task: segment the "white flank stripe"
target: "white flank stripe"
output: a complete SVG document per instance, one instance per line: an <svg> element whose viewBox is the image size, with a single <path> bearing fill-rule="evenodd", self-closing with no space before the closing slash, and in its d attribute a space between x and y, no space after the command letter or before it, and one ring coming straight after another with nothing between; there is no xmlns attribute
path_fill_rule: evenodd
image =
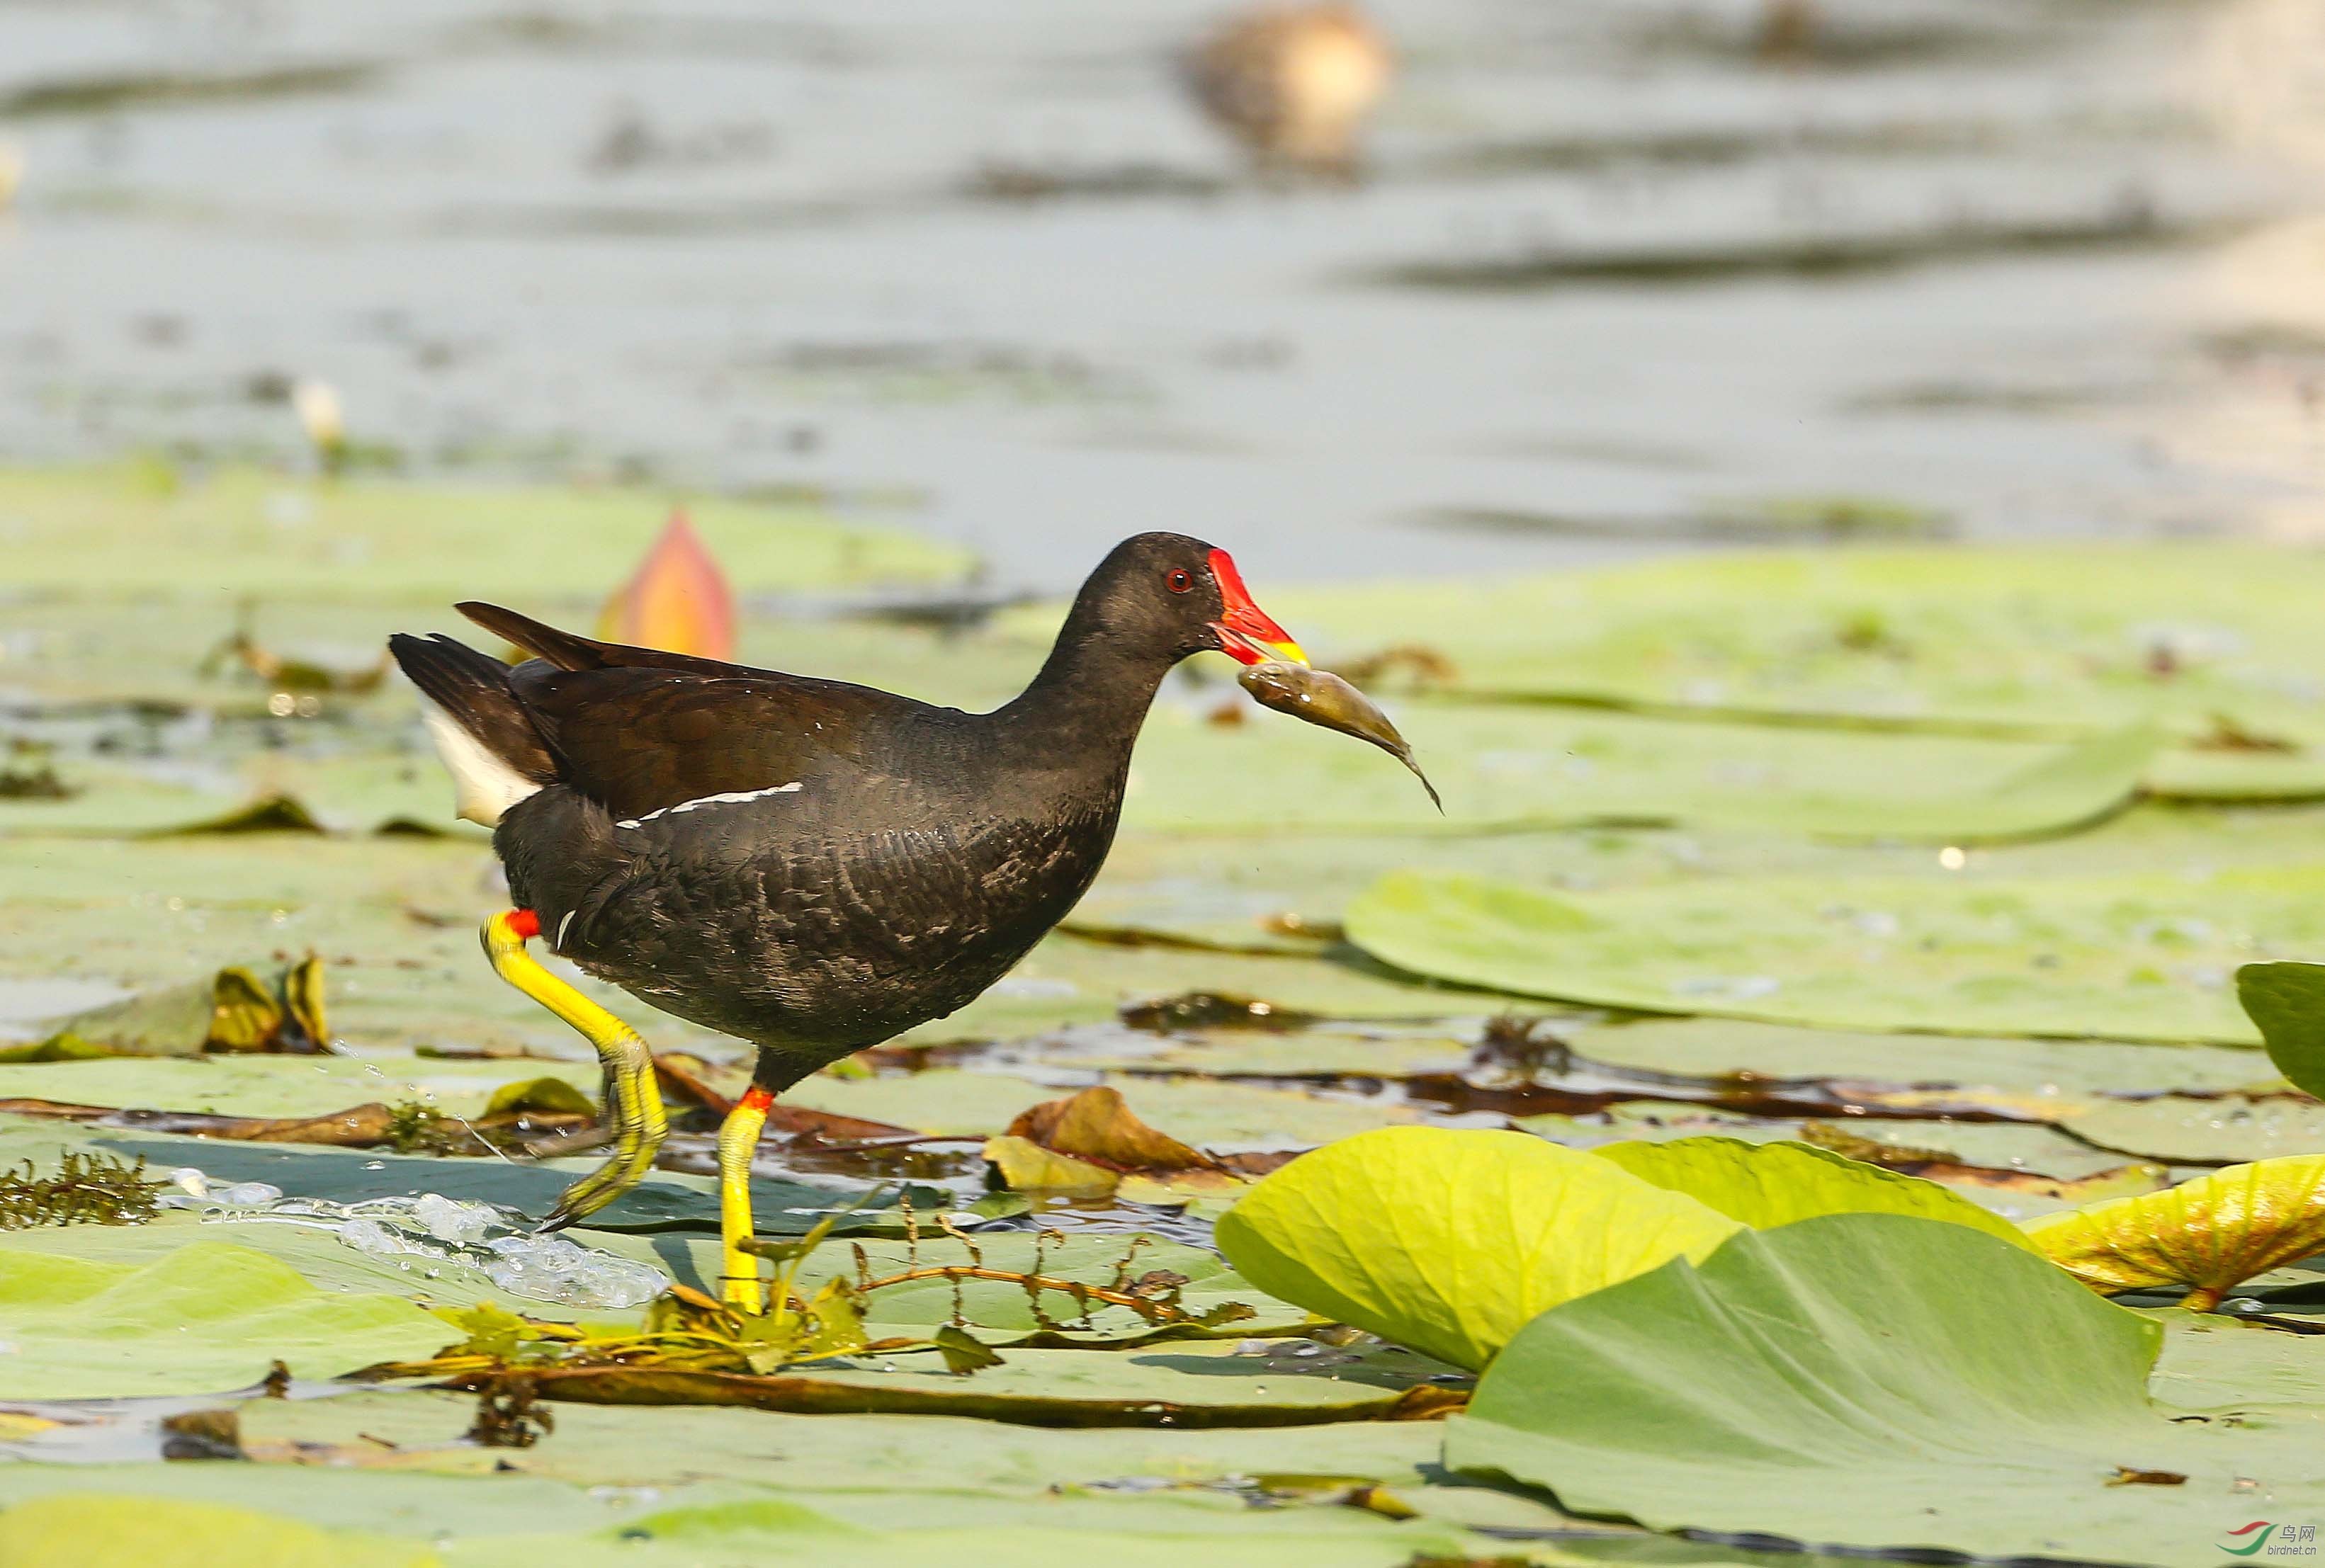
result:
<svg viewBox="0 0 2325 1568"><path fill-rule="evenodd" d="M561 953L566 933L579 910L570 910L560 920L551 944L552 950Z"/></svg>
<svg viewBox="0 0 2325 1568"><path fill-rule="evenodd" d="M689 800L646 814L638 818L619 820L616 825L617 828L635 829L664 815L682 814L712 805L738 804L775 795L800 791L803 787L800 780L752 791L714 794Z"/></svg>

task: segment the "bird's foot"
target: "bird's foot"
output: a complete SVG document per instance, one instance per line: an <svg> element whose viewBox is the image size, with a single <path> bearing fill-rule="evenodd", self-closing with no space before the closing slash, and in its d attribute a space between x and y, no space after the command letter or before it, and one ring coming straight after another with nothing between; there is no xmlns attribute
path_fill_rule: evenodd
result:
<svg viewBox="0 0 2325 1568"><path fill-rule="evenodd" d="M606 1071L607 1111L616 1130L616 1150L605 1163L570 1186L537 1230L548 1233L570 1225L606 1207L635 1185L652 1166L667 1133L667 1122L648 1047L635 1030L534 962L526 948L526 940L539 934L539 921L531 909L515 909L496 914L486 922L481 934L484 948L501 978L544 1007L589 1040Z"/></svg>

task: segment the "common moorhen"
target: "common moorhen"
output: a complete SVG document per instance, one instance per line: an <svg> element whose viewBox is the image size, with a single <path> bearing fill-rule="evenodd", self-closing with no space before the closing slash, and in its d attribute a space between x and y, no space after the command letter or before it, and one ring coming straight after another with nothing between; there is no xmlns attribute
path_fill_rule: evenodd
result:
<svg viewBox="0 0 2325 1568"><path fill-rule="evenodd" d="M567 1225L611 1202L645 1172L666 1130L649 1053L636 1033L531 960L529 937L661 1010L754 1042L760 1049L753 1084L719 1133L725 1298L762 1311L758 1260L737 1245L752 1235L747 1172L773 1097L835 1059L959 1010L1005 975L1073 906L1096 877L1115 835L1135 738L1164 675L1189 654L1218 649L1247 664L1306 657L1252 600L1227 553L1190 537L1150 532L1116 547L1082 586L1042 669L1020 696L989 714L968 714L866 687L585 639L490 604L459 604L467 617L535 656L513 667L446 637L394 636L393 654L425 698L425 720L456 785L459 816L492 827L516 906L486 922L484 942L498 973L589 1038L605 1065L618 1140L614 1157L565 1192L545 1225Z"/></svg>

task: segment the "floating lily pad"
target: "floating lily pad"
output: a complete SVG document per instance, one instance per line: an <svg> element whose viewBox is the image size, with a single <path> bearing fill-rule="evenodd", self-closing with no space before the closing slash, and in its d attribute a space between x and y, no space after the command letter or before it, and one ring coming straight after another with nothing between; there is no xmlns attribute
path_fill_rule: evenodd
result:
<svg viewBox="0 0 2325 1568"><path fill-rule="evenodd" d="M2267 1067L2248 1048L2170 1046L2094 1040L2048 1040L2005 1037L1934 1037L1870 1031L1817 1029L1737 1019L1649 1018L1561 1031L1576 1052L1588 1059L1635 1068L1706 1075L1745 1073L1771 1079L1842 1079L1874 1084L1940 1085L2070 1115L2104 1102L2108 1094L2180 1091L2207 1093L2252 1086L2268 1075Z"/></svg>
<svg viewBox="0 0 2325 1568"><path fill-rule="evenodd" d="M1142 1116L1206 1147L1229 1148L1307 1147L1394 1121L1420 1120L1423 1111L1398 1103L1371 1104L1311 1092L1302 1084L1278 1087L1191 1078L1119 1080L1133 1106ZM820 1075L788 1092L785 1102L900 1125L935 1134L988 1136L1002 1133L1021 1111L1054 1093L1053 1086L1029 1075L937 1068L912 1075L852 1079Z"/></svg>
<svg viewBox="0 0 2325 1568"><path fill-rule="evenodd" d="M2119 1198L2029 1222L2028 1233L2043 1253L2093 1288L2107 1291L2180 1285L2189 1287L2188 1306L2209 1311L2236 1286L2285 1263L2325 1250L2325 1154L2271 1159L2233 1167L2158 1193Z"/></svg>
<svg viewBox="0 0 2325 1568"><path fill-rule="evenodd" d="M2171 717L2202 735L2220 711L2265 733L2280 718L2316 727L2304 684L2325 659L2312 604L2325 587L2325 565L2311 553L2208 543L2193 545L1788 551L1672 558L1598 571L1494 582L1294 590L1272 595L1270 608L1327 662L1398 643L1431 646L1454 668L1454 689L1857 722L2082 729Z"/></svg>
<svg viewBox="0 0 2325 1568"><path fill-rule="evenodd" d="M1607 1162L1517 1133L1385 1128L1314 1150L1263 1180L1217 1222L1218 1243L1239 1273L1272 1295L1462 1366L1481 1368L1536 1312L1683 1256L1702 1258L1738 1226L1692 1198L1639 1180Z"/></svg>
<svg viewBox="0 0 2325 1568"><path fill-rule="evenodd" d="M1814 1027L2247 1044L2258 1038L2225 983L2241 947L2325 945L2325 868L2300 866L2187 879L2131 877L2007 881L1968 874L1950 881L1785 879L1732 881L1562 898L1480 878L1408 873L1386 877L1347 909L1349 937L1388 964L1441 979L1652 1012L1716 1015Z"/></svg>
<svg viewBox="0 0 2325 1568"><path fill-rule="evenodd" d="M2176 1568L2228 1520L2191 1499L2230 1497L2240 1477L2257 1480L2279 1508L2302 1516L2325 1507L2325 1454L2303 1429L2176 1423L2149 1403L2144 1386L2163 1336L2158 1324L2099 1300L2036 1257L1966 1227L1892 1215L1844 1214L1737 1236L1700 1265L1681 1260L1542 1314L1510 1343L1446 1434L1448 1465L1548 1488L1577 1512L1628 1517L1659 1529L1755 1534L1839 1546L2070 1557ZM2156 1478L2156 1484L2119 1484L2126 1471Z"/></svg>
<svg viewBox="0 0 2325 1568"><path fill-rule="evenodd" d="M227 595L448 602L491 591L598 597L626 576L664 518L672 497L616 490L545 487L449 490L375 482L319 483L233 468L162 486L127 470L0 470L0 509L11 518L11 578L20 588L87 594L97 585L107 596ZM959 550L894 531L849 526L808 511L690 498L689 515L740 592L805 592L958 580L969 563Z"/></svg>
<svg viewBox="0 0 2325 1568"><path fill-rule="evenodd" d="M2110 1150L2184 1165L2228 1165L2325 1148L2325 1106L2306 1097L2284 1093L2265 1097L2234 1094L2199 1096L2170 1094L2114 1101L2061 1118L2061 1126L2076 1137Z"/></svg>
<svg viewBox="0 0 2325 1568"><path fill-rule="evenodd" d="M2018 1227L1939 1185L1795 1141L1752 1143L1728 1138L1699 1137L1660 1142L1626 1142L1603 1146L1592 1151L1646 1182L1685 1194L1755 1230L1766 1230L1818 1215L1859 1213L1903 1214L1966 1225L2022 1247L2033 1247Z"/></svg>
<svg viewBox="0 0 2325 1568"><path fill-rule="evenodd" d="M326 1529L243 1508L116 1493L85 1492L30 1499L0 1509L0 1535L6 1537L0 1562L34 1565L51 1563L137 1563L145 1568L205 1568L220 1562L286 1568L438 1568L439 1560L424 1544Z"/></svg>
<svg viewBox="0 0 2325 1568"><path fill-rule="evenodd" d="M1723 825L1854 839L1979 844L2070 831L2127 806L2159 739L2135 728L2067 746L1945 735L1891 735L1739 725L1672 724L1624 715L1578 715L1543 706L1401 704L1395 720L1441 789L1445 816L1431 811L1395 761L1327 732L1290 724L1260 711L1226 726L1166 705L1149 716L1135 758L1125 820L1135 828L1438 834L1468 828L1602 823ZM1266 779L1265 801L1298 800L1298 811L1255 814L1254 779Z"/></svg>
<svg viewBox="0 0 2325 1568"><path fill-rule="evenodd" d="M72 1398L223 1391L254 1385L280 1359L303 1378L329 1378L383 1360L411 1359L432 1353L450 1338L443 1323L396 1296L327 1295L277 1260L241 1246L193 1241L142 1268L111 1266L11 1248L0 1249L0 1333L19 1348L0 1368L0 1397Z"/></svg>

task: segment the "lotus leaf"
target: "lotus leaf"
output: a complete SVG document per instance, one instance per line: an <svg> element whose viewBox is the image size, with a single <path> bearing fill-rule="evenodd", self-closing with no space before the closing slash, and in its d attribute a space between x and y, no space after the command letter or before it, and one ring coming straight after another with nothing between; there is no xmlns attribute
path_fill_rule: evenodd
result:
<svg viewBox="0 0 2325 1568"><path fill-rule="evenodd" d="M2232 1522L2223 1500L2258 1483L2273 1507L2302 1518L2325 1508L2325 1452L2296 1425L2178 1422L2149 1403L2144 1386L2164 1333L2157 1323L2098 1299L2035 1257L1968 1227L1887 1214L1837 1214L1736 1237L1699 1265L1683 1259L1543 1313L1513 1340L1446 1434L1447 1464L1551 1489L1570 1510L1633 1518L1653 1528L1760 1534L1863 1552L1884 1548L2181 1567ZM2118 1484L2128 1471L2154 1484Z"/></svg>
<svg viewBox="0 0 2325 1568"><path fill-rule="evenodd" d="M1661 1142L1627 1142L1598 1147L1593 1152L1647 1182L1684 1194L1755 1230L1766 1230L1819 1215L1848 1213L1904 1213L1967 1225L2022 1247L2033 1246L2016 1225L1934 1182L1883 1168L1804 1143L1791 1141L1752 1143L1723 1137L1692 1137Z"/></svg>
<svg viewBox="0 0 2325 1568"><path fill-rule="evenodd" d="M1261 1181L1217 1222L1217 1243L1240 1274L1269 1294L1467 1368L1482 1368L1524 1323L1548 1306L1658 1267L1677 1255L1700 1259L1741 1227L1692 1198L1639 1180L1610 1163L1522 1133L1394 1127L1357 1135L1302 1156Z"/></svg>
<svg viewBox="0 0 2325 1568"><path fill-rule="evenodd" d="M2279 1266L2325 1250L2325 1154L2270 1159L2229 1167L2156 1193L2114 1199L2032 1222L2027 1231L2042 1252L2094 1289L2111 1292L2142 1287L2187 1286L2189 1307L2210 1311L2235 1286Z"/></svg>
<svg viewBox="0 0 2325 1568"><path fill-rule="evenodd" d="M2236 973L2239 1001L2261 1033L2271 1059L2286 1078L2312 1096L2325 1101L2325 964L2291 962L2248 964Z"/></svg>

